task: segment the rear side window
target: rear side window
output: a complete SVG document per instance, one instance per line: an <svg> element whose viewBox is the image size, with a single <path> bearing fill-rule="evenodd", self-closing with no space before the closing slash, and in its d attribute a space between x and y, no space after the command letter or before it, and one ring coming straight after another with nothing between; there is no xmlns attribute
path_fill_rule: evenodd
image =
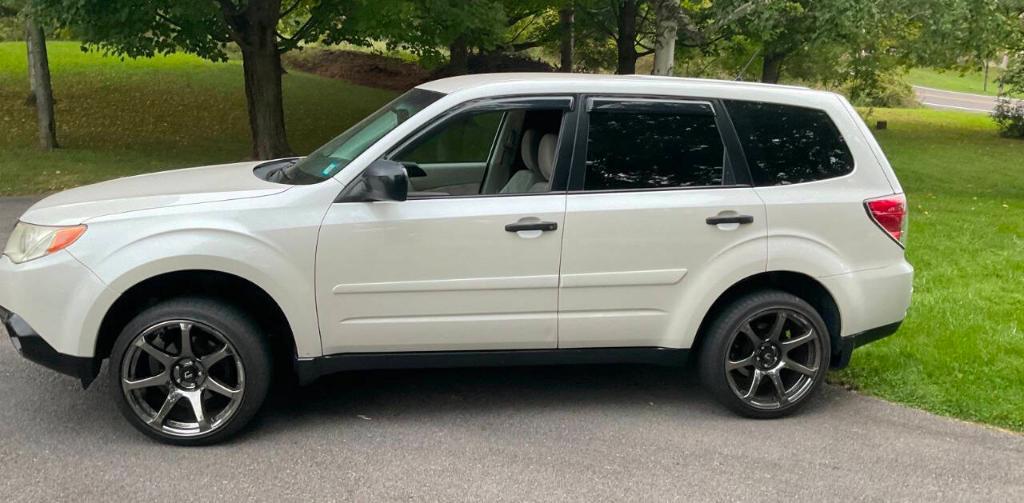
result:
<svg viewBox="0 0 1024 503"><path fill-rule="evenodd" d="M708 186L722 185L725 151L713 114L666 110L641 110L619 109L606 110L596 109L590 112L586 168L584 191L603 190L642 189Z"/></svg>
<svg viewBox="0 0 1024 503"><path fill-rule="evenodd" d="M842 176L852 172L854 165L853 158L845 141L832 121L824 111L787 105L740 101L727 101L726 105L746 155L754 183L758 186L786 185L820 180Z"/></svg>

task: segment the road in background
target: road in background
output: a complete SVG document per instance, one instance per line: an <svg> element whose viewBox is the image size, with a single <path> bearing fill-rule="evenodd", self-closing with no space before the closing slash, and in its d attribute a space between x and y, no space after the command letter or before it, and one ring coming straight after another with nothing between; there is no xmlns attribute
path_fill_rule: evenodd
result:
<svg viewBox="0 0 1024 503"><path fill-rule="evenodd" d="M6 340L0 340L0 492L6 501L49 500L105 501L122 498L147 501L229 500L595 501L599 500L806 501L875 500L1016 501L1024 492L1024 436L943 418L826 385L821 396L795 417L771 421L742 420L714 404L687 370L621 365L595 366L352 372L326 378L304 389L281 385L274 389L254 427L229 444L197 449L175 448L154 443L130 427L118 413L107 368L91 389L20 358ZM30 200L0 199L0 242Z"/></svg>
<svg viewBox="0 0 1024 503"><path fill-rule="evenodd" d="M990 113L994 110L996 103L996 97L990 96L950 91L918 86L912 87L919 102L926 107L938 109L957 110L979 113Z"/></svg>

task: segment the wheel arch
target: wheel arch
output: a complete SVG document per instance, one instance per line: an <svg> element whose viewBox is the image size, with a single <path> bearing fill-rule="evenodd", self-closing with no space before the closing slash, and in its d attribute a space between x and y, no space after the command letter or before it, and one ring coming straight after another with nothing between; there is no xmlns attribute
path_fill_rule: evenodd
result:
<svg viewBox="0 0 1024 503"><path fill-rule="evenodd" d="M98 329L93 356L98 360L109 357L114 344L122 329L141 311L168 299L192 295L214 298L237 306L253 316L260 325L265 327L273 345L275 356L285 356L290 361L296 353L296 342L292 326L285 312L276 300L263 288L256 283L239 275L216 270L188 269L156 274L136 283L122 292L106 310Z"/></svg>
<svg viewBox="0 0 1024 503"><path fill-rule="evenodd" d="M692 351L699 351L709 326L723 309L740 297L752 292L771 289L783 291L796 296L811 304L823 319L829 332L832 364L836 364L841 345L842 314L834 296L825 285L813 277L804 273L786 270L764 272L749 276L733 284L720 294L706 312L698 328Z"/></svg>

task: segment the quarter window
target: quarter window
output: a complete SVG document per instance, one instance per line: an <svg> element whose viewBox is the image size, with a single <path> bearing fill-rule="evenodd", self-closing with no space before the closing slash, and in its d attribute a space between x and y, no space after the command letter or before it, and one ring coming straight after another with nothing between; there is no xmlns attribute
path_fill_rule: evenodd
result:
<svg viewBox="0 0 1024 503"><path fill-rule="evenodd" d="M713 115L709 109L705 112L669 109L662 111L646 107L641 110L631 110L627 107L618 107L606 110L591 110L584 189L589 191L598 190L670 188L722 185L725 161L725 150Z"/></svg>
<svg viewBox="0 0 1024 503"><path fill-rule="evenodd" d="M795 106L755 102L729 101L726 105L744 149L754 183L758 186L786 185L814 181L842 176L852 172L854 165L852 156L844 139L825 111Z"/></svg>

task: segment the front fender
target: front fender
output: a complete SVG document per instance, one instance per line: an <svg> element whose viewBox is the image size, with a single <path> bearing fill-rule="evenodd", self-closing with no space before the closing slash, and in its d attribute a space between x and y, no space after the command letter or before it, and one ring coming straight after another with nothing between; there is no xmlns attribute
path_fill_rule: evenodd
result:
<svg viewBox="0 0 1024 503"><path fill-rule="evenodd" d="M186 226L179 219L153 218L146 232L128 239L118 239L118 225L92 224L87 232L91 246L82 246L70 251L109 287L94 303L86 319L81 340L80 354L92 354L103 318L122 293L145 280L168 273L192 270L210 270L234 275L251 282L264 290L281 308L294 334L299 357L322 356L314 299L313 267L316 233L314 228L245 229L240 224L207 222L200 227L194 224Z"/></svg>

